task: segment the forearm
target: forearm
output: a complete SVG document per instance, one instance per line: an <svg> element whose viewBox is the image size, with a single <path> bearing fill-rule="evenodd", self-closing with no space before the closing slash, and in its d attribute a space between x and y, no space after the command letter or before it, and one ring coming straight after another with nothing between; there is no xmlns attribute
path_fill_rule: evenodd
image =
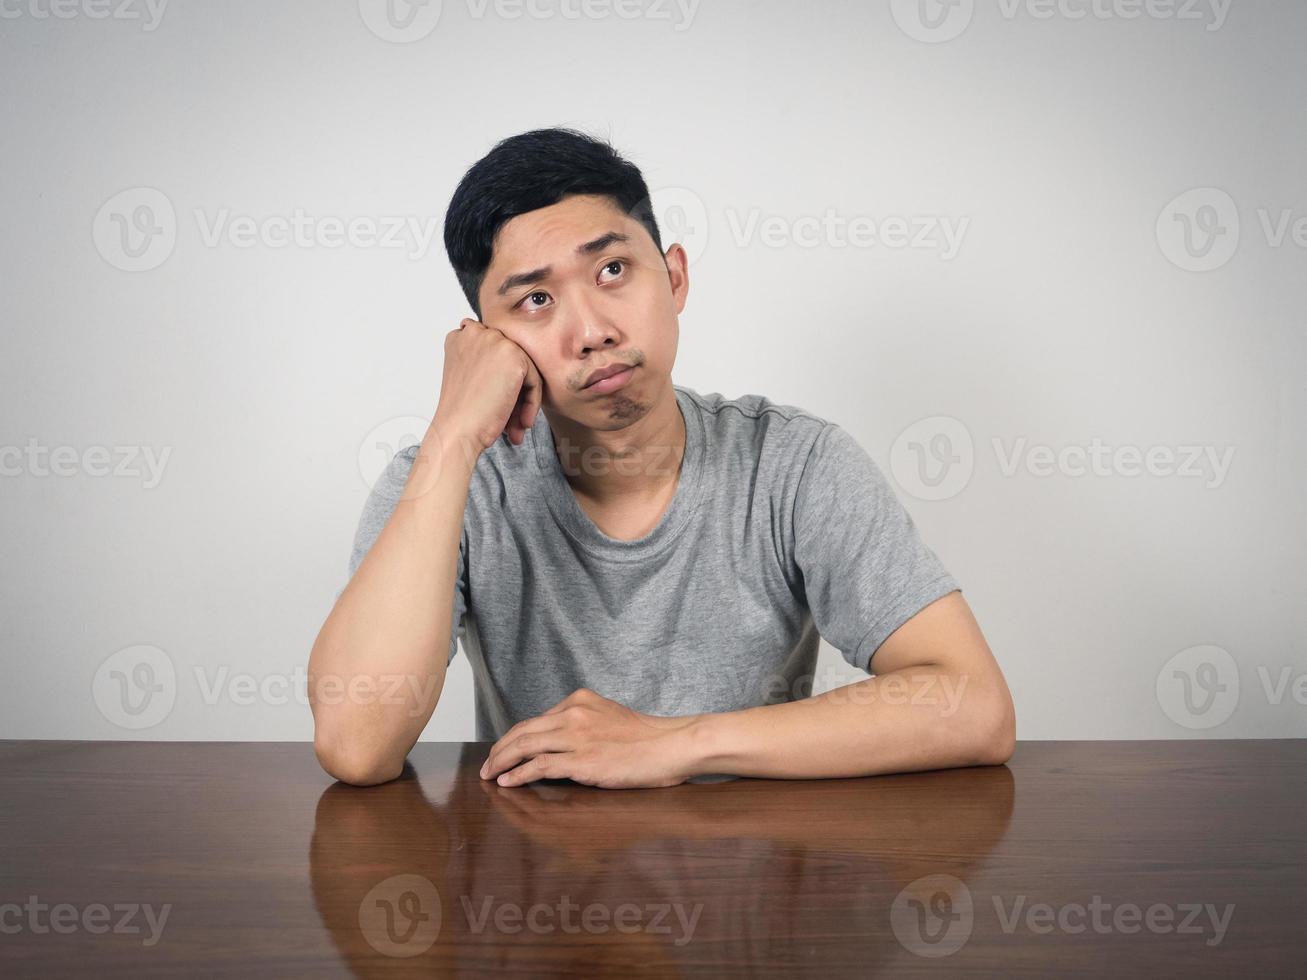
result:
<svg viewBox="0 0 1307 980"><path fill-rule="evenodd" d="M836 778L1001 763L1010 758L1014 737L1014 714L1010 695L1000 676L969 677L935 665L920 665L876 676L807 699L722 713L698 715L684 731L689 775L720 773L766 778Z"/></svg>
<svg viewBox="0 0 1307 980"><path fill-rule="evenodd" d="M405 757L432 714L443 686L452 629L453 600L462 523L474 460L451 439L446 446L433 430L424 438L401 499L326 620L312 650L309 663L309 698L315 721L315 749L325 769L341 780L362 784L381 782L399 775Z"/></svg>

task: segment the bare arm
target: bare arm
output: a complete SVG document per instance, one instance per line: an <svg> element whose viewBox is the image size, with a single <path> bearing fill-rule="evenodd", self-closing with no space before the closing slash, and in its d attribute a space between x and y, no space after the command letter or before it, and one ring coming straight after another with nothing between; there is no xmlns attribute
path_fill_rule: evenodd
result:
<svg viewBox="0 0 1307 980"><path fill-rule="evenodd" d="M539 778L567 778L608 788L670 786L697 775L726 774L766 778L835 778L1003 763L1011 757L1015 742L1015 710L1005 680L963 596L955 591L927 605L891 634L873 654L877 676L806 699L727 712L671 717L643 715L585 688L574 692L549 711L513 726L491 749L481 777L498 779L501 785L520 785Z"/></svg>
<svg viewBox="0 0 1307 980"><path fill-rule="evenodd" d="M1015 740L1015 711L1008 687L969 607L959 591L932 602L892 633L872 657L877 676L806 699L725 713L700 715L685 730L691 773L731 773L744 776L780 778L843 777L1003 763L1011 757Z"/></svg>
<svg viewBox="0 0 1307 980"><path fill-rule="evenodd" d="M431 716L443 688L452 627L453 602L463 517L475 458L442 439L433 424L420 446L401 499L324 623L311 652L308 671L310 703L315 723L315 754L326 772L345 782L367 785L388 781L400 775L404 761Z"/></svg>
<svg viewBox="0 0 1307 980"><path fill-rule="evenodd" d="M435 708L444 683L453 625L452 617L464 513L477 458L503 433L513 445L521 446L540 406L544 385L537 369L523 350L497 330L474 320L466 320L445 339L444 378L436 414L419 448L400 500L329 614L312 648L308 671L309 700L315 723L315 754L325 770L341 781L368 786L395 779Z"/></svg>

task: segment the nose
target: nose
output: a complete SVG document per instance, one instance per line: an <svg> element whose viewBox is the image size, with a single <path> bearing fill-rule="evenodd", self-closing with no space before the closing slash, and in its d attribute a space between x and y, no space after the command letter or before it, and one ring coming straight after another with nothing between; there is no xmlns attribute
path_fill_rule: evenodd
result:
<svg viewBox="0 0 1307 980"><path fill-rule="evenodd" d="M620 332L611 318L607 314L598 298L586 295L579 295L573 299L571 311L575 353L578 357L588 356L596 350L619 346L621 338Z"/></svg>

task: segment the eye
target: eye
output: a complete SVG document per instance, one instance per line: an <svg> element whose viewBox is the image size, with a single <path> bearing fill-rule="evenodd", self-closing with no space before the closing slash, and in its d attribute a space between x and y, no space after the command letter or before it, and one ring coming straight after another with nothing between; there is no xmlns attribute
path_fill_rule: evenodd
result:
<svg viewBox="0 0 1307 980"><path fill-rule="evenodd" d="M541 306L534 305L531 301L538 297L548 297L547 293L538 290L528 294L516 305L529 310L539 309Z"/></svg>
<svg viewBox="0 0 1307 980"><path fill-rule="evenodd" d="M549 297L548 293L540 290L536 290L526 295L514 305L514 309L522 309L528 312L540 310ZM605 272L617 267L617 272L613 275L619 278L629 264L627 259L611 259L602 267Z"/></svg>

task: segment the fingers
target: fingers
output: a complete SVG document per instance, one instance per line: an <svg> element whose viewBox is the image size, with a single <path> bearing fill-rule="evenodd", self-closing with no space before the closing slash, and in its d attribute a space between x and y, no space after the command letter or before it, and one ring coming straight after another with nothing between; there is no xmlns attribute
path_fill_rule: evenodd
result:
<svg viewBox="0 0 1307 980"><path fill-rule="evenodd" d="M497 781L500 786L517 786L543 778L571 778L568 756L561 753L547 753L538 756L509 772L504 773Z"/></svg>
<svg viewBox="0 0 1307 980"><path fill-rule="evenodd" d="M539 725L532 725L514 736L511 730L492 749L480 772L481 778L492 778L535 756L546 753L572 750L574 739L562 728L543 728Z"/></svg>
<svg viewBox="0 0 1307 980"><path fill-rule="evenodd" d="M527 429L523 421L526 407L525 391L519 391L518 398L509 416L508 424L504 431L511 444L520 445L524 442Z"/></svg>
<svg viewBox="0 0 1307 980"><path fill-rule="evenodd" d="M523 399L521 408L518 414L519 424L524 440L526 432L530 430L534 421L536 400L534 395L527 391Z"/></svg>
<svg viewBox="0 0 1307 980"><path fill-rule="evenodd" d="M520 445L525 441L526 435L534 426L543 397L541 377L533 362L526 356L527 373L522 382L514 408L510 416L510 423L505 431L513 445Z"/></svg>
<svg viewBox="0 0 1307 980"><path fill-rule="evenodd" d="M534 424L542 398L542 380L538 370L528 354L499 330L471 317L466 317L459 321L458 330L450 332L450 338L461 332L471 330L488 333L494 331L513 348L524 364L525 370L512 408L508 415L500 435L512 445L519 446L525 442L526 434Z"/></svg>
<svg viewBox="0 0 1307 980"><path fill-rule="evenodd" d="M529 415L525 420L528 428L534 426L543 398L543 383L533 365L532 372L535 377L535 382L529 389L528 409Z"/></svg>
<svg viewBox="0 0 1307 980"><path fill-rule="evenodd" d="M515 416L522 430L524 440L526 431L530 430L534 424L542 398L542 380L538 370L529 356L524 354L526 365L526 375L523 381L520 396L520 410Z"/></svg>
<svg viewBox="0 0 1307 980"><path fill-rule="evenodd" d="M556 756L568 750L564 745L556 743L548 743L557 746L551 750L539 749L532 751L517 749L501 756L492 764L489 759L481 774L483 779L494 779L504 785L505 778L542 757Z"/></svg>

